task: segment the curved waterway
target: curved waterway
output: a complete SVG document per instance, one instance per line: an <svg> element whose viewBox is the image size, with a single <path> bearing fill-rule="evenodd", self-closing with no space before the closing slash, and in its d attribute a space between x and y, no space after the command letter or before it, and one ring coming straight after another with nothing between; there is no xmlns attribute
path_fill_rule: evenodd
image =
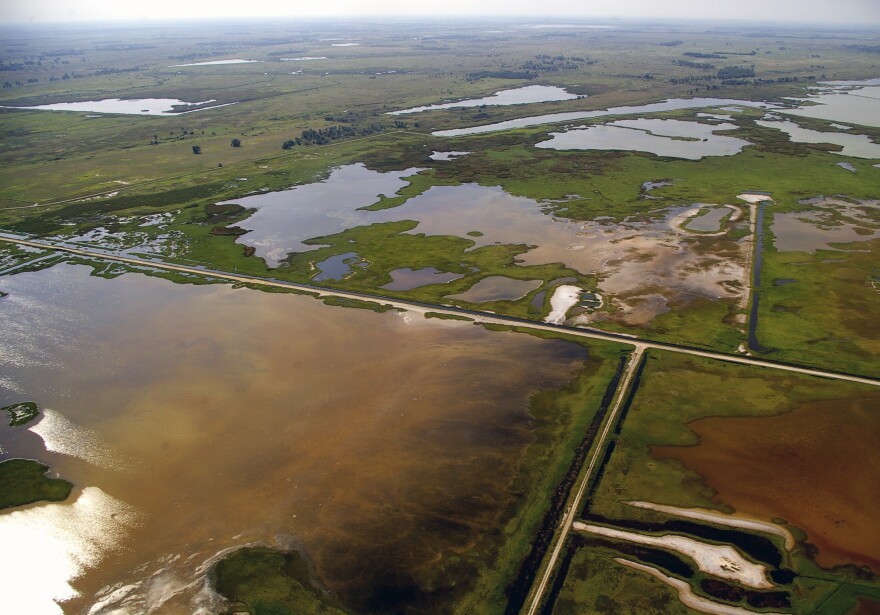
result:
<svg viewBox="0 0 880 615"><path fill-rule="evenodd" d="M48 270L0 277L0 290L10 294L0 302L0 356L17 358L4 364L0 405L31 398L44 409L44 419L30 428L0 427L1 458L36 457L76 486L69 501L0 512L0 534L5 541L0 613L59 614L58 599L68 612L194 613L216 611L216 599L204 587L205 563L229 548L256 543L297 547L309 561L317 581L356 609L385 586L392 595L408 595L413 609L443 603L473 576L474 565L489 565L497 530L523 499L509 487L538 425L527 409L531 394L563 385L589 360L580 346L403 313L385 313L326 306L310 297L262 292L216 284L189 286L129 273L111 280L91 276L85 266L59 265Z"/></svg>
<svg viewBox="0 0 880 615"><path fill-rule="evenodd" d="M773 104L733 99L703 98L691 98L689 99L671 99L661 102L642 105L613 107L603 110L566 112L526 117L495 123L465 128L436 131L432 133L433 136L452 137L480 134L547 124L595 118L637 114L647 114L678 110L733 105L762 108L775 108Z"/></svg>

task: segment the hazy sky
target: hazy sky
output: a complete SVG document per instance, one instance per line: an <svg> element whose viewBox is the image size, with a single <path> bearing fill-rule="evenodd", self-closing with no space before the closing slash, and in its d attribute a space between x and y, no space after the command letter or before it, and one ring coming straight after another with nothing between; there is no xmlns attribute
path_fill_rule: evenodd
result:
<svg viewBox="0 0 880 615"><path fill-rule="evenodd" d="M706 0L513 0L441 0L433 2L413 0L73 0L0 0L0 22L39 22L150 19L292 16L373 16L472 15L606 17L701 18L811 21L816 22L845 22L880 25L880 0L740 0L725 2Z"/></svg>

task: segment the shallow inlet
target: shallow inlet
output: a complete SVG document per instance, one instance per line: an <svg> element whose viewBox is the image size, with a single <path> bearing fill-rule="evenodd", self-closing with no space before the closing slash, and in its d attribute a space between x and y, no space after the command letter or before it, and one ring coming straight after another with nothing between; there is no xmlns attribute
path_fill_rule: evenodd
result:
<svg viewBox="0 0 880 615"><path fill-rule="evenodd" d="M803 128L790 121L756 121L757 124L763 127L776 129L785 132L793 142L813 144L828 143L841 146L842 150L834 153L843 156L868 159L875 159L880 158L880 144L874 142L866 135L837 132L823 132ZM880 106L877 111L880 113Z"/></svg>
<svg viewBox="0 0 880 615"><path fill-rule="evenodd" d="M99 599L143 613L162 602L162 613L192 613L211 596L203 593L204 563L224 549L256 542L297 546L311 562L318 581L356 605L376 587L404 583L414 602L425 599L420 579L467 578L472 570L460 561L480 551L519 497L508 486L535 428L527 400L536 390L561 386L583 365L587 353L579 346L405 314L328 307L308 297L231 288L225 285L189 286L129 273L113 280L91 277L86 266L61 265L44 271L2 277L0 288L10 294L0 302L0 350L5 362L0 398L3 405L24 396L51 410L35 430L0 427L3 457L37 457L77 486L70 502L33 507L25 518L0 512L0 534L22 536L50 517L67 518L82 497L113 530L91 528L108 540L77 542L83 532L59 533L46 559L73 563L71 569L21 557L39 552L24 544L3 560L7 590L0 597L0 611L14 613L58 613L52 597L70 597L66 585L83 594L66 605L70 612L86 611Z"/></svg>
<svg viewBox="0 0 880 615"><path fill-rule="evenodd" d="M815 89L817 93L805 99L795 99L807 103L796 109L779 111L788 115L800 116L874 127L880 127L880 79L853 82L828 82Z"/></svg>

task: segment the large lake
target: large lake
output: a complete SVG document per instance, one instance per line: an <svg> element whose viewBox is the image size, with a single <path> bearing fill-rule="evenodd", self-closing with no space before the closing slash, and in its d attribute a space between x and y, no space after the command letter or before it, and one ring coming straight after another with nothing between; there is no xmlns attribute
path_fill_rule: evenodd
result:
<svg viewBox="0 0 880 615"><path fill-rule="evenodd" d="M1 405L32 398L44 409L41 422L22 428L0 427L1 458L36 457L76 485L68 501L0 512L0 574L4 580L0 612L36 615L61 612L53 599L68 599L68 612L120 612L205 613L216 609L216 597L205 588L205 565L229 548L256 543L296 547L307 557L319 581L356 606L373 589L436 574L436 566L460 567L484 537L497 533L501 520L523 497L508 488L524 450L533 438L535 423L528 411L529 397L539 389L552 389L570 380L588 358L583 347L511 333L490 332L468 323L428 320L415 313L385 313L325 306L313 298L232 288L226 285L188 286L131 273L109 280L90 276L87 266L60 265L50 269L0 278L0 307Z"/></svg>

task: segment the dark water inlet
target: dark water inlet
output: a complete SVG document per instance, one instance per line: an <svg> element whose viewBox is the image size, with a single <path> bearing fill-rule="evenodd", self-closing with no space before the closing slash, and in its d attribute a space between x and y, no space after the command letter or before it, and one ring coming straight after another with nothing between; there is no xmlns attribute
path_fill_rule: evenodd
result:
<svg viewBox="0 0 880 615"><path fill-rule="evenodd" d="M540 615L552 615L555 609L555 605L559 595L567 579L573 557L581 546L580 542L582 539L578 536L572 536L568 538L563 558L557 569L553 582L541 606Z"/></svg>
<svg viewBox="0 0 880 615"><path fill-rule="evenodd" d="M719 543L734 545L753 559L765 563L770 567L778 569L782 563L782 555L772 541L768 538L733 529L724 529L709 525L705 525L689 521L675 519L663 522L649 522L630 519L611 519L591 513L585 516L585 520L594 523L631 530L655 533L673 532L692 536Z"/></svg>
<svg viewBox="0 0 880 615"><path fill-rule="evenodd" d="M623 424L639 388L641 379L648 357L649 352L645 351L642 355L631 385L614 429L615 434L619 435L621 431Z"/></svg>
<svg viewBox="0 0 880 615"><path fill-rule="evenodd" d="M748 327L748 345L750 349L759 352L766 352L768 349L762 346L759 342L756 333L758 322L758 312L760 289L760 277L762 262L763 239L764 233L763 224L764 204L758 203L756 210L755 241L755 247L753 267L752 299Z"/></svg>
<svg viewBox="0 0 880 615"><path fill-rule="evenodd" d="M506 589L508 601L503 615L518 615L522 609L541 563L549 546L555 530L562 516L572 488L576 479L579 474L591 445L601 425L613 399L627 364L627 354L620 357L616 372L606 390L599 408L590 424L584 437L577 448L571 466L558 487L551 501L550 507L532 544L531 550L521 565L516 578Z"/></svg>

